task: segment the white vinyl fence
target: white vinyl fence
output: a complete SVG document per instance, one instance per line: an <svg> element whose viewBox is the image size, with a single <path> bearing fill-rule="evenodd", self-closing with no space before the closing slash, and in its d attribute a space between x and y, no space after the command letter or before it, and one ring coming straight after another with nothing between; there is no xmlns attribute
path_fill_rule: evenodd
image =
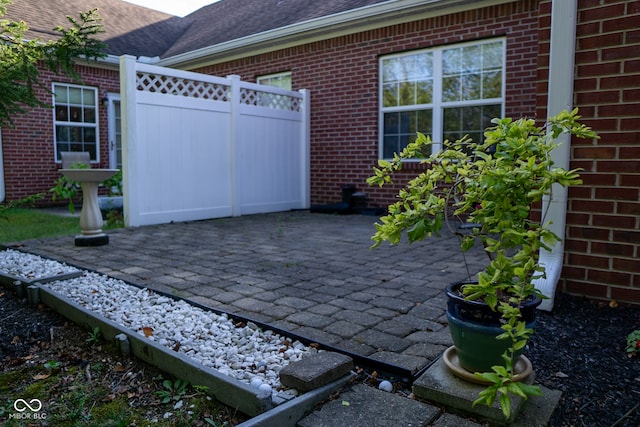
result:
<svg viewBox="0 0 640 427"><path fill-rule="evenodd" d="M307 91L293 92L242 81L236 76L223 78L137 63L133 56L122 56L120 62L122 109L124 213L126 226L136 226L309 208L309 100Z"/></svg>

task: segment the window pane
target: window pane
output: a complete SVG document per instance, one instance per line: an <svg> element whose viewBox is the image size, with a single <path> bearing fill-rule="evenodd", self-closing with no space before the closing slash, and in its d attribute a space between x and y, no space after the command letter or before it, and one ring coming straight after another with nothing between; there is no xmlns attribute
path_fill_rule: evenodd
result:
<svg viewBox="0 0 640 427"><path fill-rule="evenodd" d="M481 143L483 140L483 134L486 128L491 126L491 119L495 117L500 117L501 111L501 104L464 107L449 108L445 108L443 112L443 128L445 140L455 141L465 135L470 135L474 142Z"/></svg>
<svg viewBox="0 0 640 427"><path fill-rule="evenodd" d="M433 79L433 56L431 52L420 54L421 55L416 55L416 65L420 72L416 77L416 79Z"/></svg>
<svg viewBox="0 0 640 427"><path fill-rule="evenodd" d="M428 135L432 135L432 109L427 110L407 111L401 112L385 113L384 116L383 154L384 158L392 158L394 153L399 153L410 143L415 141L418 132Z"/></svg>
<svg viewBox="0 0 640 427"><path fill-rule="evenodd" d="M290 73L284 73L282 74L267 76L262 76L257 78L257 83L264 85L275 87L286 90L292 90L292 81Z"/></svg>
<svg viewBox="0 0 640 427"><path fill-rule="evenodd" d="M448 135L454 131L460 129L461 112L461 108L448 108L444 110L443 115L443 119L444 139L452 140Z"/></svg>
<svg viewBox="0 0 640 427"><path fill-rule="evenodd" d="M487 70L490 69L502 69L502 61L503 63L502 54L503 56L502 42L497 42L495 43L484 44L482 47L483 63L483 69Z"/></svg>
<svg viewBox="0 0 640 427"><path fill-rule="evenodd" d="M70 87L68 90L69 90L69 103L74 104L81 104L82 102L82 90L79 88Z"/></svg>
<svg viewBox="0 0 640 427"><path fill-rule="evenodd" d="M462 132L471 132L475 130L484 129L482 116L483 107L479 106L475 106L473 107L469 107L462 109L461 128Z"/></svg>
<svg viewBox="0 0 640 427"><path fill-rule="evenodd" d="M292 90L292 80L291 75L284 75L286 76L281 76L278 81L278 87L279 87L286 90Z"/></svg>
<svg viewBox="0 0 640 427"><path fill-rule="evenodd" d="M82 122L82 108L80 107L75 107L71 106L73 107L69 107L69 111L70 115L69 121L74 122Z"/></svg>
<svg viewBox="0 0 640 427"><path fill-rule="evenodd" d="M463 48L461 54L461 69L460 71L465 73L476 72L482 69L482 48L479 46L469 46Z"/></svg>
<svg viewBox="0 0 640 427"><path fill-rule="evenodd" d="M408 82L401 82L400 85L400 100L399 105L415 105L415 84Z"/></svg>
<svg viewBox="0 0 640 427"><path fill-rule="evenodd" d="M95 123L96 121L96 113L94 108L93 107L89 108L84 107L84 122L87 123Z"/></svg>
<svg viewBox="0 0 640 427"><path fill-rule="evenodd" d="M433 102L433 80L424 80L416 82L416 104L429 104Z"/></svg>
<svg viewBox="0 0 640 427"><path fill-rule="evenodd" d="M432 135L432 110L422 110L417 112L418 117L417 126L416 132L420 132L427 135Z"/></svg>
<svg viewBox="0 0 640 427"><path fill-rule="evenodd" d="M387 107L398 106L398 89L396 83L391 83L389 84L384 84L383 89L383 106Z"/></svg>
<svg viewBox="0 0 640 427"><path fill-rule="evenodd" d="M392 58L390 59L385 59L382 64L383 82L396 82L400 80L399 75L397 71L397 67L398 59L396 58Z"/></svg>
<svg viewBox="0 0 640 427"><path fill-rule="evenodd" d="M393 154L400 152L398 148L399 147L398 142L398 137L394 135L395 136L385 136L383 139L383 158L393 158Z"/></svg>
<svg viewBox="0 0 640 427"><path fill-rule="evenodd" d="M383 131L385 135L394 134L399 133L399 122L400 118L399 117L399 113L385 113L384 116L384 126Z"/></svg>
<svg viewBox="0 0 640 427"><path fill-rule="evenodd" d="M456 76L454 77L447 77L443 78L442 85L442 101L447 102L456 101L460 99L460 89L461 91L460 78Z"/></svg>
<svg viewBox="0 0 640 427"><path fill-rule="evenodd" d="M68 110L66 105L56 105L55 108L56 120L59 121L68 121Z"/></svg>
<svg viewBox="0 0 640 427"><path fill-rule="evenodd" d="M496 71L494 72L490 72L483 74L482 91L483 89L482 99L492 98L496 98L501 97L502 91L502 75L501 71Z"/></svg>
<svg viewBox="0 0 640 427"><path fill-rule="evenodd" d="M458 74L460 71L460 49L450 49L443 51L442 58L443 64L442 62L443 75L447 75Z"/></svg>
<svg viewBox="0 0 640 427"><path fill-rule="evenodd" d="M400 112L402 113L398 113L399 119L399 126L398 133L401 134L406 134L410 132L412 128L410 128L412 112Z"/></svg>
<svg viewBox="0 0 640 427"><path fill-rule="evenodd" d="M57 103L67 103L68 100L67 95L67 88L64 86L55 85L54 87L55 101Z"/></svg>
<svg viewBox="0 0 640 427"><path fill-rule="evenodd" d="M96 146L96 144L85 144L82 151L89 152L91 160L92 159L97 159Z"/></svg>
<svg viewBox="0 0 640 427"><path fill-rule="evenodd" d="M60 153L62 152L66 152L70 151L69 144L65 143L58 143L56 146L57 155L57 159L55 160L61 161L61 158Z"/></svg>
<svg viewBox="0 0 640 427"><path fill-rule="evenodd" d="M83 141L82 132L82 128L76 127L69 127L70 136L69 140L72 142L81 142Z"/></svg>
<svg viewBox="0 0 640 427"><path fill-rule="evenodd" d="M481 98L480 74L468 74L462 76L461 100L473 100Z"/></svg>
<svg viewBox="0 0 640 427"><path fill-rule="evenodd" d="M70 139L69 127L67 126L56 126L56 140L59 142L68 142Z"/></svg>
<svg viewBox="0 0 640 427"><path fill-rule="evenodd" d="M83 97L83 103L86 105L94 105L95 103L95 92L92 90L84 90L82 91Z"/></svg>
<svg viewBox="0 0 640 427"><path fill-rule="evenodd" d="M87 142L94 143L96 142L96 133L94 128L83 128L83 142Z"/></svg>

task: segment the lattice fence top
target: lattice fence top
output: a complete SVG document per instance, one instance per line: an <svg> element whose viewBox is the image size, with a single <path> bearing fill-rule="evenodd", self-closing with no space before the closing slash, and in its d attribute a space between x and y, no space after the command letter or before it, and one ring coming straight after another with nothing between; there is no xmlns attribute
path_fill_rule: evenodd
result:
<svg viewBox="0 0 640 427"><path fill-rule="evenodd" d="M218 84L187 79L153 74L142 72L137 72L137 90L155 93L171 94L181 96L220 101L227 102L230 100L230 87L227 85Z"/></svg>
<svg viewBox="0 0 640 427"><path fill-rule="evenodd" d="M136 84L138 91L167 94L217 101L230 102L231 98L231 87L227 85L193 80L138 71ZM302 99L298 97L257 90L248 88L240 88L240 103L250 105L295 112L301 112L303 103Z"/></svg>
<svg viewBox="0 0 640 427"><path fill-rule="evenodd" d="M288 111L300 112L302 108L302 101L300 98L291 96L256 90L247 88L240 88L240 103L248 105L253 105Z"/></svg>

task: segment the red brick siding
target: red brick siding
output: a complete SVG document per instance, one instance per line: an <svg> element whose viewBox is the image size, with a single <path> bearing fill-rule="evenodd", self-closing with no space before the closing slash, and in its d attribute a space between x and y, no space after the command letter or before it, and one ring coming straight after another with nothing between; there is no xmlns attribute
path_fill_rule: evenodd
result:
<svg viewBox="0 0 640 427"><path fill-rule="evenodd" d="M534 116L537 38L538 34L537 1L528 0L403 24L317 42L202 68L195 71L224 76L237 73L244 80L253 81L261 75L291 70L293 89L309 89L311 96L311 204L333 203L340 200L340 185L353 184L366 192L373 203L386 205L393 201L393 196L412 171L411 166L395 188L390 186L383 189L367 187L366 180L378 159L378 62L381 55L389 54L496 36L506 36L507 48L507 86L506 109L508 116Z"/></svg>
<svg viewBox="0 0 640 427"><path fill-rule="evenodd" d="M48 190L53 187L60 174L58 170L62 165L55 163L53 116L51 108L40 107L31 109L25 114L14 117L14 126L7 126L2 129L2 137L6 200L16 200L37 193L47 193L39 205L51 205L51 199ZM81 84L98 88L98 98L106 96L107 92L119 92L119 79L117 71L108 70L85 66L78 66L77 69L82 77L82 84L46 71L41 73L41 82L45 88L50 90L53 82ZM98 109L99 117L100 167L109 167L107 109L99 102ZM40 88L38 98L51 105L52 99L51 94Z"/></svg>
<svg viewBox="0 0 640 427"><path fill-rule="evenodd" d="M584 122L599 133L601 140L572 140L572 166L583 168L583 186L570 189L569 196L565 266L563 273L562 290L573 294L584 295L606 300L613 299L640 304L640 264L638 260L640 253L640 116L640 1L610 0L606 2L594 0L578 0L574 104L580 109ZM541 53L539 63L537 117L546 117L546 104L550 1L543 1L540 6L540 27Z"/></svg>

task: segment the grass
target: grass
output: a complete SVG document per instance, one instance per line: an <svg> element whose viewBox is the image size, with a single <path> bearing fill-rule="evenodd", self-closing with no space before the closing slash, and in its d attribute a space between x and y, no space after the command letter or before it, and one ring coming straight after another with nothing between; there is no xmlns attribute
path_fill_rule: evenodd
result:
<svg viewBox="0 0 640 427"><path fill-rule="evenodd" d="M30 239L63 236L72 236L80 233L79 222L79 217L68 217L51 214L37 209L13 208L4 211L0 217L0 244L4 244L14 242ZM118 228L123 226L121 218L117 218L116 215L110 215L109 220L102 229L109 229Z"/></svg>

